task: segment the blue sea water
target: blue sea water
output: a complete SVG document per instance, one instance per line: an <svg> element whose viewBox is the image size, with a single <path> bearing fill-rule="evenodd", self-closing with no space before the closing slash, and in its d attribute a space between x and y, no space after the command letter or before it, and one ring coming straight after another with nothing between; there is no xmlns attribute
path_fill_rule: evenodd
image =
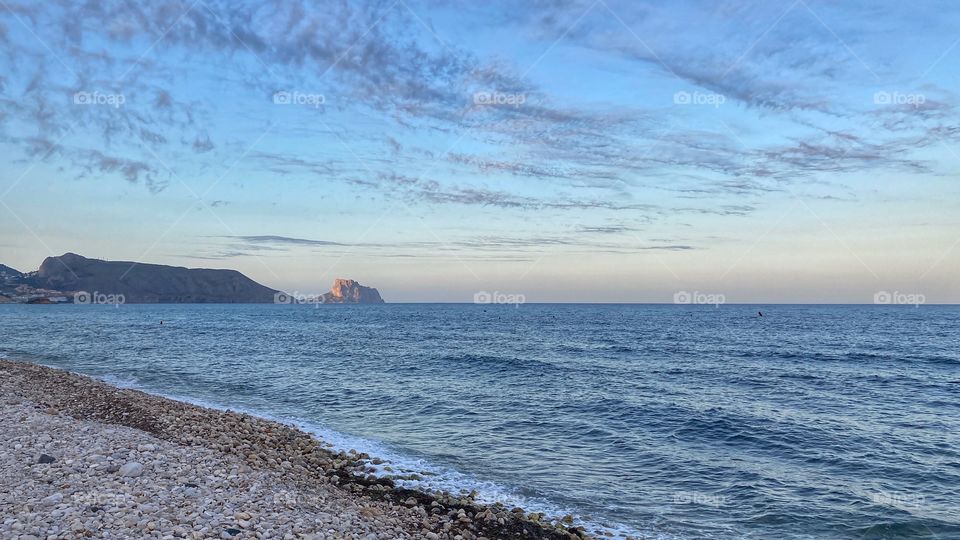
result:
<svg viewBox="0 0 960 540"><path fill-rule="evenodd" d="M0 306L0 354L93 375L122 385L293 422L338 445L386 457L394 471L428 473L410 483L428 489L476 489L485 500L498 500L558 516L573 512L592 530L604 527L618 534L671 539L960 538L960 306L828 306L520 305L389 304L376 306L230 305Z"/></svg>

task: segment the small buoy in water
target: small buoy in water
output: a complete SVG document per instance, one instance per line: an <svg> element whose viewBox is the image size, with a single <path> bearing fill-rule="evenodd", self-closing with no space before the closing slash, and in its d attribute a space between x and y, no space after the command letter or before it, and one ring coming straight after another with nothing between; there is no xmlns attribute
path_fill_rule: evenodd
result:
<svg viewBox="0 0 960 540"><path fill-rule="evenodd" d="M160 321L160 325L163 325L163 321L161 319Z"/></svg>
<svg viewBox="0 0 960 540"><path fill-rule="evenodd" d="M758 315L759 317L763 317L763 315L761 311L758 311Z"/></svg>

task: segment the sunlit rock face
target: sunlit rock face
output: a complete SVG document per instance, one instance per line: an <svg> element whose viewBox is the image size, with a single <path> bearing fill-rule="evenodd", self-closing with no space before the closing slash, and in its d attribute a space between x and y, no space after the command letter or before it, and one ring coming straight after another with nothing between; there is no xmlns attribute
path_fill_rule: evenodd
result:
<svg viewBox="0 0 960 540"><path fill-rule="evenodd" d="M360 285L359 283L351 279L343 279L339 278L334 280L330 292L324 295L324 303L384 303L377 289Z"/></svg>

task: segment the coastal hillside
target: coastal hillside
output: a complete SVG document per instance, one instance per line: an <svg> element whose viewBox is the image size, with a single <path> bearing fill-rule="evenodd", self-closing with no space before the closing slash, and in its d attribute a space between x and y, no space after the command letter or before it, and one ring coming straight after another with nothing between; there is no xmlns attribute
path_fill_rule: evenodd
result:
<svg viewBox="0 0 960 540"><path fill-rule="evenodd" d="M290 295L260 284L234 269L195 269L163 265L94 259L71 253L60 256L46 258L37 271L22 273L0 263L0 303L299 303L306 303L296 295ZM380 304L385 303L376 288L364 286L352 279L336 278L329 292L319 296L319 303L340 304Z"/></svg>
<svg viewBox="0 0 960 540"><path fill-rule="evenodd" d="M1 282L9 278L22 277L22 273L6 265L0 264L0 282Z"/></svg>
<svg viewBox="0 0 960 540"><path fill-rule="evenodd" d="M272 303L277 291L256 282L236 270L214 269L192 269L162 265L93 259L70 253L61 256L45 258L38 271L27 274L25 278L26 284L38 289L57 291L73 294L81 291L103 295L123 295L124 302L131 303Z"/></svg>

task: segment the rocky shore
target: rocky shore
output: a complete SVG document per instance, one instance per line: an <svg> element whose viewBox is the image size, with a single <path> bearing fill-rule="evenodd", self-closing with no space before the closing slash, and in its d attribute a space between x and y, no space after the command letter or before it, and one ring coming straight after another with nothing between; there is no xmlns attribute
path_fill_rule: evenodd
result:
<svg viewBox="0 0 960 540"><path fill-rule="evenodd" d="M0 538L171 538L386 539L399 538L472 540L485 538L574 539L591 537L581 528L571 526L571 516L552 521L518 508L479 504L469 495L413 492L396 486L391 479L370 475L375 458L352 451L334 453L323 443L296 428L245 414L209 409L136 391L117 388L91 378L33 364L0 360Z"/></svg>

